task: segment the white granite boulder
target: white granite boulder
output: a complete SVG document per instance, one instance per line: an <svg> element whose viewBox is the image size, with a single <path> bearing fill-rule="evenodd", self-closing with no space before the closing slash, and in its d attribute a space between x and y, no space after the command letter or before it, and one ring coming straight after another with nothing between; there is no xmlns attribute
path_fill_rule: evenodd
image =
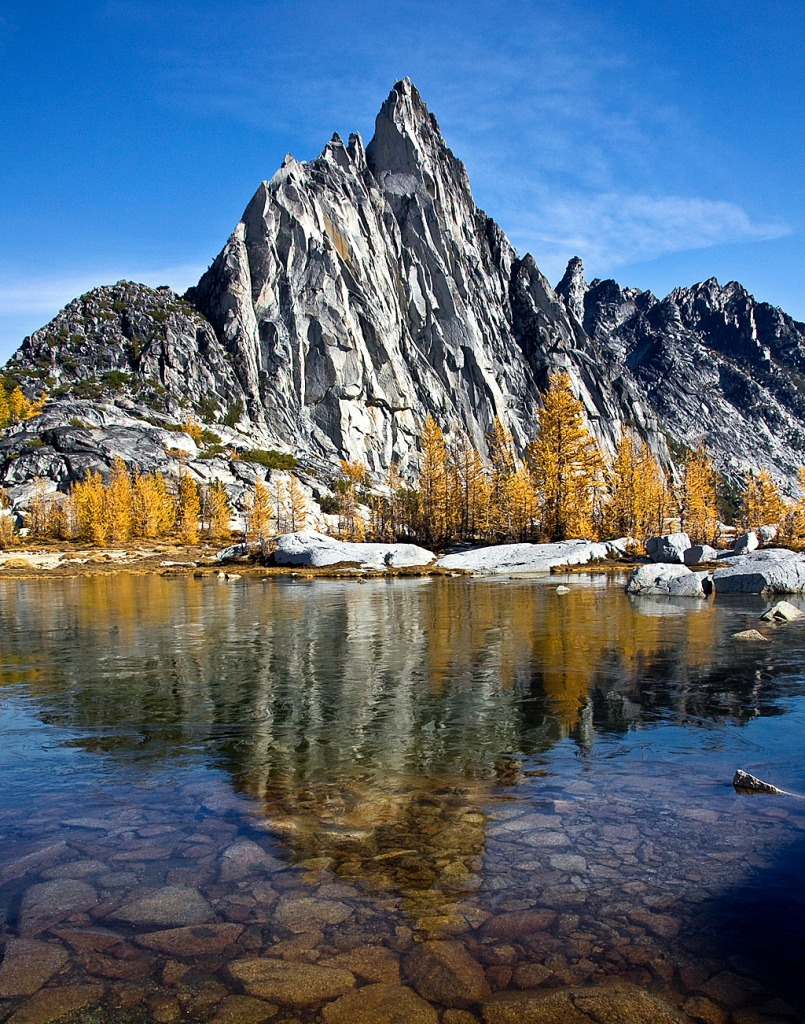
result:
<svg viewBox="0 0 805 1024"><path fill-rule="evenodd" d="M688 548L683 554L683 561L686 566L695 565L704 562L712 562L716 560L719 554L718 550L709 545L704 544L702 545L694 545Z"/></svg>
<svg viewBox="0 0 805 1024"><path fill-rule="evenodd" d="M760 545L760 540L756 531L749 531L736 538L733 544L733 553L740 554L750 553L758 549Z"/></svg>
<svg viewBox="0 0 805 1024"><path fill-rule="evenodd" d="M579 565L605 559L609 553L607 544L580 540L569 540L548 544L535 544L527 543L496 545L447 554L438 559L437 566L448 569L457 569L479 574L536 574L550 572L551 568L569 565Z"/></svg>
<svg viewBox="0 0 805 1024"><path fill-rule="evenodd" d="M782 600L777 602L760 617L761 621L777 623L783 623L790 622L803 617L803 613L801 609L791 604L790 602Z"/></svg>
<svg viewBox="0 0 805 1024"><path fill-rule="evenodd" d="M684 554L691 546L691 541L688 533L680 532L667 535L649 538L645 545L647 553L653 563L682 564L684 560Z"/></svg>
<svg viewBox="0 0 805 1024"><path fill-rule="evenodd" d="M778 532L777 526L773 525L764 525L759 527L756 532L761 546L765 546L771 543L777 538Z"/></svg>
<svg viewBox="0 0 805 1024"><path fill-rule="evenodd" d="M722 559L726 564L713 572L713 584L717 594L768 594L805 593L805 556L786 549L770 549L758 551L745 555L734 555L729 559Z"/></svg>
<svg viewBox="0 0 805 1024"><path fill-rule="evenodd" d="M373 570L384 570L390 567L411 567L426 566L434 560L435 554L414 544L393 544L348 542L311 531L279 535L276 539L274 557L277 565L308 567L318 567L345 564Z"/></svg>
<svg viewBox="0 0 805 1024"><path fill-rule="evenodd" d="M664 595L678 597L705 598L710 589L709 578L707 572L695 573L683 565L643 565L636 568L632 573L626 585L626 592L635 595Z"/></svg>

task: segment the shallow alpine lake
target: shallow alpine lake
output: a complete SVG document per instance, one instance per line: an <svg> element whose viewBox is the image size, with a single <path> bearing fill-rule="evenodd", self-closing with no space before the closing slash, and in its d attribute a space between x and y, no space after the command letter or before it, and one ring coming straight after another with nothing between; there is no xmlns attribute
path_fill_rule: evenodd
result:
<svg viewBox="0 0 805 1024"><path fill-rule="evenodd" d="M717 600L630 599L622 575L568 575L535 579L239 580L132 577L0 581L0 1019L19 1024L78 1021L306 1022L380 1024L682 1021L745 1024L804 1019L805 619L765 630L769 643L735 641L731 634L755 626L770 602L757 598ZM730 783L737 767L761 776L793 795L740 796Z"/></svg>

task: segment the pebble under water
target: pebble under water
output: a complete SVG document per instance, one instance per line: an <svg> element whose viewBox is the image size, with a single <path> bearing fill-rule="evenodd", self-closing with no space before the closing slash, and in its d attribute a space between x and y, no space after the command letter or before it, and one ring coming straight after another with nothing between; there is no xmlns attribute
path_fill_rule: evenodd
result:
<svg viewBox="0 0 805 1024"><path fill-rule="evenodd" d="M805 888L801 868L805 842L805 619L774 628L757 622L771 602L758 598L702 601L628 598L622 577L573 575L529 580L426 579L217 581L133 576L0 581L0 1022L50 1024L56 1021L377 1024L569 1024L697 1021L706 1024L769 1024L805 1020ZM739 767L788 791L780 796L738 794L730 783ZM741 643L732 634L759 625L769 642Z"/></svg>

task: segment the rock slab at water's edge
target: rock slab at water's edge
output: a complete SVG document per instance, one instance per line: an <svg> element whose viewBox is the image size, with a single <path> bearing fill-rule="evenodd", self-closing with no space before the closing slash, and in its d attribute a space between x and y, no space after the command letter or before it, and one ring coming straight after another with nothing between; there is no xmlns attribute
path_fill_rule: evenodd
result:
<svg viewBox="0 0 805 1024"><path fill-rule="evenodd" d="M570 540L547 544L524 543L495 545L447 554L437 560L436 565L441 568L467 571L477 574L531 574L548 573L552 568L569 565L581 565L603 560L618 552L617 547L618 541L602 543L581 540Z"/></svg>
<svg viewBox="0 0 805 1024"><path fill-rule="evenodd" d="M713 582L716 594L790 594L805 593L805 555L781 548L760 550L744 555L736 555L723 559L725 563L713 572Z"/></svg>
<svg viewBox="0 0 805 1024"><path fill-rule="evenodd" d="M343 541L311 530L280 535L277 539L274 557L276 564L285 566L318 567L342 564L354 565L373 570L384 570L388 568L420 567L430 564L436 556L431 552L414 544L357 543Z"/></svg>

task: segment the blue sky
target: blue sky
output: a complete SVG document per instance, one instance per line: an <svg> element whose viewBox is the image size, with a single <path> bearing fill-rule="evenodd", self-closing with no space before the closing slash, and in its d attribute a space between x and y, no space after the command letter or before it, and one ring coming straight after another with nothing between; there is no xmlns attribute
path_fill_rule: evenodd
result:
<svg viewBox="0 0 805 1024"><path fill-rule="evenodd" d="M372 136L374 117L396 79L409 75L438 119L447 142L467 166L477 203L501 224L521 254L529 250L554 284L572 254L583 257L588 278L607 277L663 295L675 286L713 277L741 280L753 293L805 321L803 219L805 6L766 0L551 2L535 0L353 2L300 0L45 2L6 0L0 8L0 359L6 359L27 333L48 321L67 300L92 286L126 278L183 289L194 282L222 246L261 179L271 177L289 150L299 159L314 158L334 131Z"/></svg>

